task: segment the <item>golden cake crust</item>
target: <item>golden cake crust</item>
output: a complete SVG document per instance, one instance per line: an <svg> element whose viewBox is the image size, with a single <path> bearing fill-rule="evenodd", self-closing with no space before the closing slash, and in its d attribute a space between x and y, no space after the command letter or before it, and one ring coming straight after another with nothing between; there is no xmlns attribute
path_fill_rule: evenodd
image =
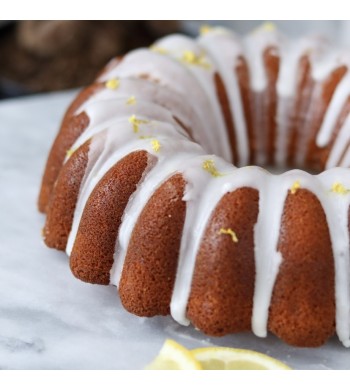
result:
<svg viewBox="0 0 350 390"><path fill-rule="evenodd" d="M44 240L47 246L60 250L65 250L69 234L72 226L75 208L77 203L80 188L85 172L88 161L88 155L91 141L87 141L76 151L72 155L60 171L50 199L44 231Z"/></svg>
<svg viewBox="0 0 350 390"><path fill-rule="evenodd" d="M78 115L71 118L67 121L63 121L63 125L56 138L49 154L42 181L41 191L40 191L38 204L40 212L47 212L48 203L49 203L53 187L56 181L68 151L69 151L75 141L87 127L89 123L89 117L83 112Z"/></svg>
<svg viewBox="0 0 350 390"><path fill-rule="evenodd" d="M182 200L186 183L180 174L175 174L157 189L141 213L131 237L119 286L119 292L122 304L129 311L140 316L166 315L170 313L170 302L175 278L186 209L186 203Z"/></svg>
<svg viewBox="0 0 350 390"><path fill-rule="evenodd" d="M289 194L286 200L282 221L278 248L283 258L276 281L270 307L269 320L269 330L291 345L313 347L322 345L334 334L335 324L335 317L334 262L328 226L322 206L316 196L307 190L300 189L294 194Z"/></svg>
<svg viewBox="0 0 350 390"><path fill-rule="evenodd" d="M259 208L258 204L259 198L258 191L250 188L241 188L224 196L218 204L209 221L197 256L191 291L188 304L187 315L195 327L210 335L218 336L231 333L251 330L251 322L254 288L255 271L254 256L254 226L256 222Z"/></svg>
<svg viewBox="0 0 350 390"><path fill-rule="evenodd" d="M113 257L115 250L115 245L119 228L123 214L129 199L136 189L150 163L150 156L144 151L135 151L122 159L108 171L94 189L89 198L80 221L79 228L70 258L70 266L73 273L77 278L87 282L101 284L109 284L110 280L110 273L113 263Z"/></svg>

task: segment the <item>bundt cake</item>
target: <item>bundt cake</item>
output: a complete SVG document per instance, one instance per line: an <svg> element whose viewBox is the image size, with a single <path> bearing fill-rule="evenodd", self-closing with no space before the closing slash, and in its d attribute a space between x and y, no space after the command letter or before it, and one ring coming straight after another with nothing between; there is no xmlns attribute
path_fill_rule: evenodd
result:
<svg viewBox="0 0 350 390"><path fill-rule="evenodd" d="M216 336L251 330L262 338L270 331L289 344L300 346L319 346L336 332L344 345L350 348L350 114L350 55L333 48L324 40L314 36L291 42L268 23L242 39L224 28L204 28L198 40L175 34L165 37L148 49L138 49L110 62L92 85L81 91L66 113L46 165L39 201L39 209L48 214L43 233L46 245L68 252L72 273L85 282L117 285L123 307L138 316L170 315L181 324L191 324L206 334ZM300 168L276 175L252 164L279 169Z"/></svg>

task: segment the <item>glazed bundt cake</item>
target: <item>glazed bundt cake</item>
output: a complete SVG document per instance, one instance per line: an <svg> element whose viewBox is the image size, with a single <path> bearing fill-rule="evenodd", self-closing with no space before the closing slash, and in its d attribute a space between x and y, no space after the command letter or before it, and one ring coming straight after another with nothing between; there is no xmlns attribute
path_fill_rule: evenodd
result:
<svg viewBox="0 0 350 390"><path fill-rule="evenodd" d="M315 37L290 42L270 25L265 25L242 39L223 28L204 28L198 40L179 35L166 36L148 49L139 49L111 61L93 84L82 91L68 109L48 158L39 200L39 209L48 214L43 233L47 246L67 251L73 274L85 282L118 285L121 302L128 311L140 316L170 315L181 324L191 324L208 335L220 335L251 330L262 338L270 331L288 343L297 346L319 346L336 332L344 345L350 347L350 252L349 229L350 207L350 54L333 49L322 39ZM312 173L296 169L275 175L251 164L279 169L300 168Z"/></svg>

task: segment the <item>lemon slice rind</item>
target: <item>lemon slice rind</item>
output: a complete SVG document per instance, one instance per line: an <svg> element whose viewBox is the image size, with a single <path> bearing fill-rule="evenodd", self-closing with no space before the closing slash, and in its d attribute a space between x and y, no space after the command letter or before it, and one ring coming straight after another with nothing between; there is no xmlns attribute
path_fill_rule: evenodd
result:
<svg viewBox="0 0 350 390"><path fill-rule="evenodd" d="M150 370L201 370L202 368L200 363L196 360L191 352L181 345L177 343L173 340L167 339L164 344L158 355L145 369Z"/></svg>
<svg viewBox="0 0 350 390"><path fill-rule="evenodd" d="M222 347L210 347L206 348L199 348L191 351L192 355L201 365L203 370L290 370L291 368L282 362L267 355L255 351Z"/></svg>

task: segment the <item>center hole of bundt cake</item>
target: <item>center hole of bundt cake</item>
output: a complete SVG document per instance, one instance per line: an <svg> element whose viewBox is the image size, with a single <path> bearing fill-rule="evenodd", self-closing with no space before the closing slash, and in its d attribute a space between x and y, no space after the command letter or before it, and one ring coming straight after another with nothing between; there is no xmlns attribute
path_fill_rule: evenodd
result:
<svg viewBox="0 0 350 390"><path fill-rule="evenodd" d="M227 89L220 76L217 72L215 78L215 83L224 125L216 127L216 137L210 136L202 142L208 144L210 149L220 151L219 155L224 158L231 154L233 164L238 167L242 167L246 165L254 165L259 166L275 174L280 174L287 171L297 169L313 174L321 173L325 168L331 152L329 145L323 146L318 138L318 132L313 130L317 123L311 123L306 127L304 117L301 125L294 117L290 119L284 118L287 123L281 123L280 113L275 98L271 97L271 93L258 93L254 102L254 114L245 112L245 124L235 122L230 108ZM253 104L250 98L242 99L243 109ZM338 166L342 161L335 161L332 166ZM287 134L283 136L284 128L288 128ZM187 132L189 130L178 121Z"/></svg>

